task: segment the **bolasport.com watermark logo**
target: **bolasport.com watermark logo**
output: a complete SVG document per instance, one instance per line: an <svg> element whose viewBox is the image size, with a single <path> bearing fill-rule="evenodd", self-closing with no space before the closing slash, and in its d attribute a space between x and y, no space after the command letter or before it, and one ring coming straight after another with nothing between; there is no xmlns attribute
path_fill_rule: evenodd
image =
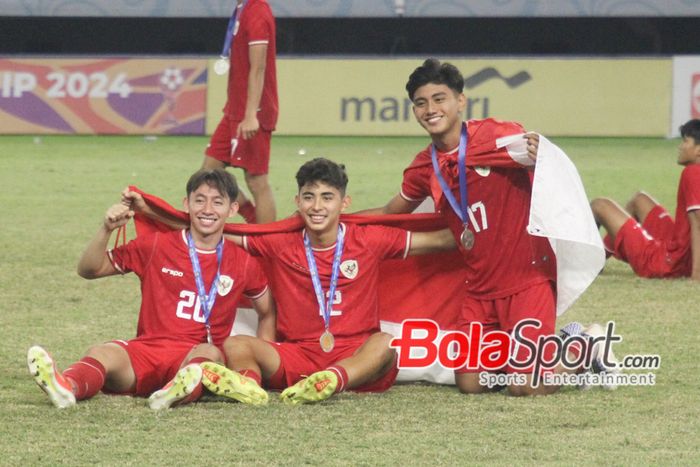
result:
<svg viewBox="0 0 700 467"><path fill-rule="evenodd" d="M661 359L660 355L627 355L618 359L612 349L624 339L615 333L615 322L608 322L606 326L594 325L584 329L581 325L563 327L561 335L539 335L536 340L527 337L542 327L541 322L532 318L518 322L511 333L498 330L485 331L481 323L471 323L466 332L454 330L442 331L436 322L426 319L410 319L402 322L400 335L391 340L390 346L398 352L398 369L414 369L425 368L438 364L446 369L479 372L480 385L488 387L531 384L534 388L541 384L547 385L614 388L620 386L647 386L655 384L656 374L652 371L660 367ZM532 382L528 381L528 374L532 374Z"/></svg>

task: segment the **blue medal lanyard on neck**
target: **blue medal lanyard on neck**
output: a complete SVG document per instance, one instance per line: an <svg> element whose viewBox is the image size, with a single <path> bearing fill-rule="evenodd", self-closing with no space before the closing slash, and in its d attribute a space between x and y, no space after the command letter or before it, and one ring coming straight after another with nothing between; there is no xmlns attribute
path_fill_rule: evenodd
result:
<svg viewBox="0 0 700 467"><path fill-rule="evenodd" d="M304 230L303 238L306 257L314 289L319 306L324 322L325 329L328 330L330 325L330 320L335 291L336 288L344 242L344 233L339 224L334 255L333 259L331 277L329 291L329 296L327 302L324 299L323 289L320 280L317 266L308 235Z"/></svg>
<svg viewBox="0 0 700 467"><path fill-rule="evenodd" d="M239 15L241 15L244 8L248 0L244 0L240 6L236 3L232 14L229 20L225 37L224 43L222 49L221 58L227 59L233 42L239 21Z"/></svg>
<svg viewBox="0 0 700 467"><path fill-rule="evenodd" d="M441 173L437 158L437 151L434 143L431 147L431 158L434 171L443 192L451 207L466 228L469 222L468 213L467 211L469 206L467 194L466 171L466 150L468 139L466 124L463 122L460 137L458 155L458 166L460 197L459 205L450 188Z"/></svg>
<svg viewBox="0 0 700 467"><path fill-rule="evenodd" d="M223 240L223 236L216 248L217 258L217 271L208 294L205 288L200 265L195 245L190 231L188 229L187 236L188 250L192 266L201 307L205 321L205 325L207 333L207 340L211 345L212 341L209 319L216 299L217 290L217 286L220 276L220 268L222 260L223 250L224 245Z"/></svg>

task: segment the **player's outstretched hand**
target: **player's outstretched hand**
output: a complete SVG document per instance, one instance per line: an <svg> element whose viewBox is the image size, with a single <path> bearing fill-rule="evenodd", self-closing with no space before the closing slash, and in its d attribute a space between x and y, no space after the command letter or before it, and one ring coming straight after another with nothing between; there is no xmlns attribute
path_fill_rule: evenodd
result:
<svg viewBox="0 0 700 467"><path fill-rule="evenodd" d="M539 144L539 134L535 133L527 133L523 136L527 141L527 148L528 156L531 160L536 161Z"/></svg>
<svg viewBox="0 0 700 467"><path fill-rule="evenodd" d="M141 194L130 190L127 186L121 193L121 203L135 212L143 212L146 210L147 206Z"/></svg>
<svg viewBox="0 0 700 467"><path fill-rule="evenodd" d="M112 231L128 223L128 222L134 215L134 211L127 206L121 203L111 206L106 212L104 220L104 226L108 231Z"/></svg>

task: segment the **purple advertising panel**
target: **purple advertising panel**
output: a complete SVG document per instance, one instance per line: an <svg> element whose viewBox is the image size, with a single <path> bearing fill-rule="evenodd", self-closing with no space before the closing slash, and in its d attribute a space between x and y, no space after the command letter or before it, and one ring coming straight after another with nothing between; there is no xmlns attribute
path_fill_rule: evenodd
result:
<svg viewBox="0 0 700 467"><path fill-rule="evenodd" d="M147 59L109 58L41 58L22 59L0 58L0 132L7 134L179 134L204 134L206 106L207 61L202 59L157 58Z"/></svg>

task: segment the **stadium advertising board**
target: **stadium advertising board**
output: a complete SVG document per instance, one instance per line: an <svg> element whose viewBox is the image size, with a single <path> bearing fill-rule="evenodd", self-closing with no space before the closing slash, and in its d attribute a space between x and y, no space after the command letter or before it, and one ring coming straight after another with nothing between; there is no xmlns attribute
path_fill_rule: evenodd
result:
<svg viewBox="0 0 700 467"><path fill-rule="evenodd" d="M207 60L170 58L154 59L100 58L50 59L46 58L16 59L0 59L0 125L3 133L30 134L50 133L77 134L199 134L204 133L207 77Z"/></svg>
<svg viewBox="0 0 700 467"><path fill-rule="evenodd" d="M465 118L495 118L518 121L530 129L554 136L666 136L668 131L671 87L671 59L450 59L465 75L467 103ZM278 59L278 78L281 110L277 134L302 135L422 135L422 130L415 124L411 104L404 89L408 75L422 60L417 58L396 60L376 59ZM213 132L220 115L211 105L222 107L225 99L225 79L211 82L209 93L210 110L207 123L207 133Z"/></svg>
<svg viewBox="0 0 700 467"><path fill-rule="evenodd" d="M671 127L668 134L672 137L679 137L679 127L684 123L690 119L696 119L700 118L700 56L679 56L673 58L673 99Z"/></svg>

